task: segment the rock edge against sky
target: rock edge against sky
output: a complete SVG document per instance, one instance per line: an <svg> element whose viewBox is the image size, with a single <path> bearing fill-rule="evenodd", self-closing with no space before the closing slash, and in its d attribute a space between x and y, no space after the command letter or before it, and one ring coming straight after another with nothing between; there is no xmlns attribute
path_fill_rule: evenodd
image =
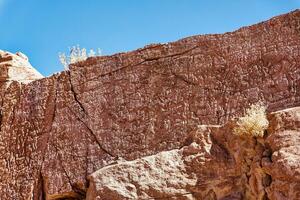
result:
<svg viewBox="0 0 300 200"><path fill-rule="evenodd" d="M44 78L30 66L25 55L0 52L1 83L0 88L1 117L0 152L0 195L2 200L19 199L49 200L58 199L97 199L102 200L125 199L286 199L300 199L300 155L299 151L300 137L300 90L300 10L295 11L249 27L245 27L230 33L189 37L172 43L150 45L134 51L107 56L89 58L85 61L73 64L69 70ZM231 134L235 124L230 118L241 116L245 108L258 101L264 101L268 107L268 116L270 124L264 138L252 138L244 139Z"/></svg>

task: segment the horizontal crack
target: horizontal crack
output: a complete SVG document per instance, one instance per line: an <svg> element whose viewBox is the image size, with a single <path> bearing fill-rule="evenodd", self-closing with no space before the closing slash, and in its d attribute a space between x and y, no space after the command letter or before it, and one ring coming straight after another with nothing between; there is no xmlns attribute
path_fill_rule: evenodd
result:
<svg viewBox="0 0 300 200"><path fill-rule="evenodd" d="M110 75L121 70L129 67L133 67L143 64L147 62L153 61L166 58L177 56L185 54L199 47L200 46L195 46L187 50L177 53L165 56L160 57L146 58L142 61L138 63L130 65L127 65L116 69L106 73L101 74L98 76L89 80L90 81L97 79L104 76Z"/></svg>

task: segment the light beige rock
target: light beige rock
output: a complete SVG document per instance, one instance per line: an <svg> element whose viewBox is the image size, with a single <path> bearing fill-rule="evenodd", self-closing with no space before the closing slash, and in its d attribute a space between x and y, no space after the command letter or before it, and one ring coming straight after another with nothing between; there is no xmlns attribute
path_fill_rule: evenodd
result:
<svg viewBox="0 0 300 200"><path fill-rule="evenodd" d="M0 79L1 82L10 81L17 81L23 83L28 83L35 80L43 78L43 76L36 70L30 64L27 56L20 52L18 52L14 54L8 52L2 51L0 53L0 68L1 72Z"/></svg>

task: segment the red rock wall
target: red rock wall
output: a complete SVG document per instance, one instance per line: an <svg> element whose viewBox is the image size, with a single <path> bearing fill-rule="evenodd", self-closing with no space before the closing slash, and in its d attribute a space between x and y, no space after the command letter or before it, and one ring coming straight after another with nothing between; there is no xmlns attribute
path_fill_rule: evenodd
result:
<svg viewBox="0 0 300 200"><path fill-rule="evenodd" d="M198 124L221 124L234 116L238 116L248 104L263 100L271 111L300 105L300 10L280 16L265 22L230 33L189 37L172 43L153 45L127 53L91 58L86 61L72 65L70 70L26 84L12 82L7 89L2 89L2 106L0 170L2 175L0 182L0 199L56 199L69 197L83 199L88 185L87 176L99 169L121 158L130 160L183 146L189 132L196 129Z"/></svg>
<svg viewBox="0 0 300 200"><path fill-rule="evenodd" d="M237 125L233 120L221 126L210 126L203 125L191 133L185 146L179 149L173 149L169 151L164 151L157 154L140 158L133 161L123 161L100 169L89 176L89 187L86 200L103 199L121 200L126 199L146 199L207 200L280 200L284 199L293 200L299 200L300 194L300 106L289 109L283 110L268 114L270 123L264 137L241 137L231 133Z"/></svg>

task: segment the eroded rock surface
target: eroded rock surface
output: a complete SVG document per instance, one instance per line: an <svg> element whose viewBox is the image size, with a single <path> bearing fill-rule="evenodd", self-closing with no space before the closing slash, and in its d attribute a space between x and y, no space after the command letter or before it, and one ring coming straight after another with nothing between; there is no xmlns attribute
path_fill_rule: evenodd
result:
<svg viewBox="0 0 300 200"><path fill-rule="evenodd" d="M86 196L88 200L97 199L101 200L112 199L174 199L187 200L218 199L261 200L270 199L274 200L287 199L300 199L299 180L300 161L299 157L300 135L300 106L291 109L270 113L269 116L271 123L264 138L239 137L233 134L233 129L236 125L235 122L230 122L220 127L200 126L196 131L192 131L187 140L188 144L181 148L163 152L150 156L131 161L117 163L100 169L89 176L90 186Z"/></svg>
<svg viewBox="0 0 300 200"><path fill-rule="evenodd" d="M23 54L14 55L1 52L1 84L0 183L0 195L2 200L15 199L83 199L87 198L110 199L158 198L167 199L267 199L297 199L299 195L298 166L299 166L297 146L299 129L296 114L292 114L290 119L280 114L269 115L272 125L265 140L232 138L231 130L234 124L228 123L228 119L240 115L247 106L260 100L266 103L270 112L300 106L300 11L293 12L253 26L243 28L231 33L189 37L172 43L151 45L134 51L110 56L93 57L71 66L70 70L42 79L40 75L25 64L26 58ZM19 68L5 62L17 57ZM225 126L208 126L199 133L199 125L206 124L224 125ZM133 170L138 170L141 174L133 174ZM169 156L171 163L164 159ZM157 186L153 182L157 177ZM108 177L104 173L112 175Z"/></svg>
<svg viewBox="0 0 300 200"><path fill-rule="evenodd" d="M20 52L18 52L14 54L0 50L0 78L0 82L19 81L17 82L24 83L28 83L35 80L43 78L43 76L30 65L32 64L30 64L27 56Z"/></svg>
<svg viewBox="0 0 300 200"><path fill-rule="evenodd" d="M266 144L268 145L272 152L271 158L271 162L267 162L270 160L262 160L265 162L262 163L267 172L272 178L272 184L268 187L267 192L270 199L300 199L300 108L298 107L293 109L288 109L278 112L273 113L270 117L271 126L268 131L269 135L266 140Z"/></svg>

